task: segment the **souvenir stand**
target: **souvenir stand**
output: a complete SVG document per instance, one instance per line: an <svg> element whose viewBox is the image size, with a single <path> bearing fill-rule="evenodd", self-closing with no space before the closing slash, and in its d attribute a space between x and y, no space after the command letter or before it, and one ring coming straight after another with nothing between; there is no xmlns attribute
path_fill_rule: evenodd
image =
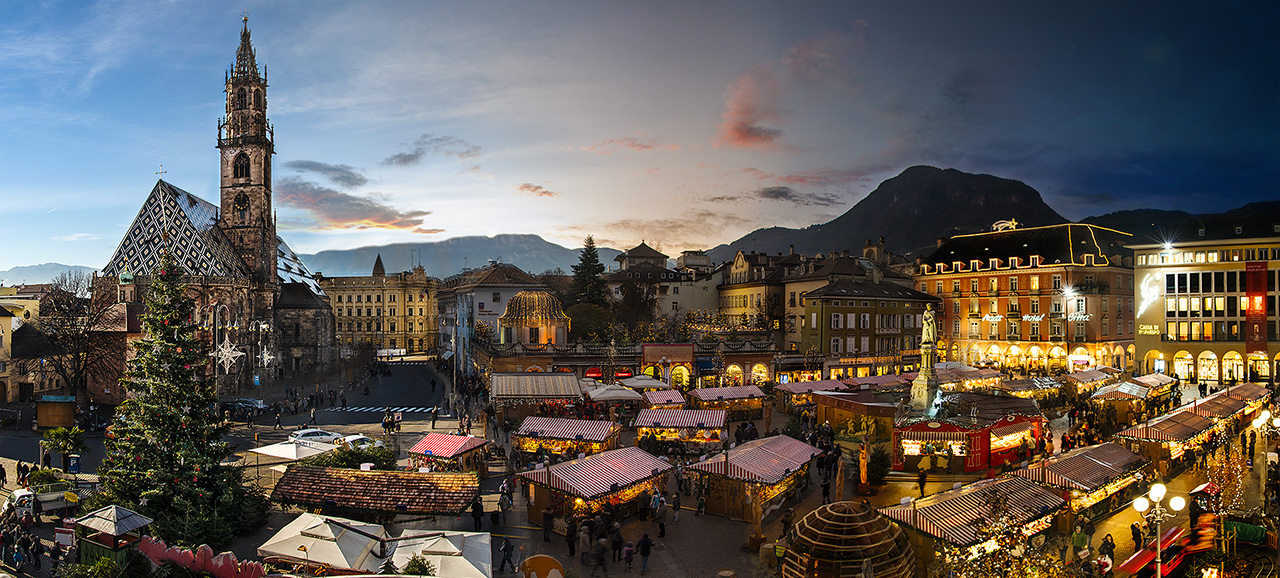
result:
<svg viewBox="0 0 1280 578"><path fill-rule="evenodd" d="M687 470L696 489L706 496L706 512L736 520L749 521L753 519L752 505L761 506L761 517L782 506L788 496L806 481L810 463L821 453L820 449L785 435L779 435L750 441L688 466Z"/></svg>
<svg viewBox="0 0 1280 578"><path fill-rule="evenodd" d="M763 403L765 395L758 387L751 385L741 386L717 387L694 389L689 392L689 402L692 409L701 410L724 410L731 421L741 421L751 419L757 419L763 417Z"/></svg>
<svg viewBox="0 0 1280 578"><path fill-rule="evenodd" d="M528 518L531 523L540 524L551 523L554 531L565 534L568 516L584 516L602 510L607 504L613 506L616 519L634 513L637 507L636 497L645 492L664 491L672 465L638 448L630 447L609 451L524 472L519 474L529 485ZM549 505L556 517L552 520L543 520L543 512Z"/></svg>
<svg viewBox="0 0 1280 578"><path fill-rule="evenodd" d="M111 505L92 512L75 520L79 559L67 561L93 566L98 560L105 558L112 560L119 566L124 566L129 551L141 540L141 530L154 521L131 510L115 505Z"/></svg>
<svg viewBox="0 0 1280 578"><path fill-rule="evenodd" d="M1026 456L1017 456L1024 446L1029 450L1036 448L1039 439L1044 435L1047 421L1034 400L1010 396L967 393L942 394L938 415L928 416L913 412L899 418L894 426L891 455L893 470L919 471L921 464L933 464L936 468L945 459L951 472L976 472L1024 460ZM962 467L954 464L962 462Z"/></svg>
<svg viewBox="0 0 1280 578"><path fill-rule="evenodd" d="M693 444L709 444L720 445L726 434L725 426L726 412L718 410L644 409L639 413L633 424L637 431L637 441L646 436L651 436L661 441L680 441Z"/></svg>
<svg viewBox="0 0 1280 578"><path fill-rule="evenodd" d="M1098 388L1088 400L1097 414L1109 420L1114 415L1114 423L1128 425L1140 420L1148 408L1148 402L1152 396L1152 390L1149 386L1127 381L1106 385Z"/></svg>
<svg viewBox="0 0 1280 578"><path fill-rule="evenodd" d="M1047 398L1058 395L1061 384L1054 379L1037 377L1025 379L1004 380L991 387L991 391L1003 392L1018 397L1035 399L1039 402L1044 402Z"/></svg>
<svg viewBox="0 0 1280 578"><path fill-rule="evenodd" d="M1255 383L1242 383L1223 390L1225 396L1245 402L1246 406L1244 410L1244 421L1250 421L1257 417L1257 413L1266 407L1271 398L1271 390L1263 385Z"/></svg>
<svg viewBox="0 0 1280 578"><path fill-rule="evenodd" d="M488 478L488 461L484 451L486 439L473 436L463 436L435 433L429 433L408 450L411 466L415 469L430 468L434 471L451 472L477 472L480 478Z"/></svg>
<svg viewBox="0 0 1280 578"><path fill-rule="evenodd" d="M777 385L774 390L777 400L778 407L782 408L785 413L793 414L798 412L798 407L809 406L813 403L812 393L816 391L840 391L850 389L847 385L839 381L833 380L824 380L820 381L796 382Z"/></svg>
<svg viewBox="0 0 1280 578"><path fill-rule="evenodd" d="M1153 373L1144 376L1134 377L1131 381L1149 387L1152 391L1150 397L1152 402L1163 402L1173 397L1173 392L1177 379L1173 377L1159 373Z"/></svg>
<svg viewBox="0 0 1280 578"><path fill-rule="evenodd" d="M916 555L916 568L927 568L933 563L942 545L960 549L955 555L968 559L990 552L997 546L994 540L983 541L978 533L979 527L971 522L988 515L990 508L985 498L993 492L1008 500L1008 513L1027 536L1032 536L1050 528L1057 513L1067 503L1058 493L1021 477L1012 476L981 480L955 489L938 493L919 499L904 498L901 504L879 509L881 513L897 521L907 534Z"/></svg>
<svg viewBox="0 0 1280 578"><path fill-rule="evenodd" d="M683 409L687 400L678 390L652 390L643 392L645 409Z"/></svg>
<svg viewBox="0 0 1280 578"><path fill-rule="evenodd" d="M1097 445L1082 447L1031 464L1027 467L1016 470L1011 474L1060 490L1070 509L1077 516L1095 517L1109 514L1117 504L1126 504L1144 490L1143 480L1151 477L1143 468L1151 463L1147 458L1125 448L1121 445L1109 442Z"/></svg>
<svg viewBox="0 0 1280 578"><path fill-rule="evenodd" d="M615 422L607 421L568 419L531 416L524 419L517 430L512 433L511 440L512 447L520 452L533 455L542 452L559 455L567 453L573 456L594 454L617 448L621 428Z"/></svg>
<svg viewBox="0 0 1280 578"><path fill-rule="evenodd" d="M580 401L582 397L582 390L577 378L571 373L526 372L524 373L493 373L490 377L490 398L497 411L497 424L509 418L513 423L535 413L541 403L560 403L572 405Z"/></svg>
<svg viewBox="0 0 1280 578"><path fill-rule="evenodd" d="M1081 371L1070 373L1060 377L1061 383L1073 385L1077 398L1086 398L1101 386L1115 381L1116 377L1112 374L1095 369L1089 369Z"/></svg>
<svg viewBox="0 0 1280 578"><path fill-rule="evenodd" d="M1163 479L1170 479L1176 466L1186 461L1184 457L1187 451L1207 441L1211 435L1215 424L1213 420L1183 409L1157 417L1117 433L1115 437L1120 439L1130 450L1140 453L1152 461Z"/></svg>

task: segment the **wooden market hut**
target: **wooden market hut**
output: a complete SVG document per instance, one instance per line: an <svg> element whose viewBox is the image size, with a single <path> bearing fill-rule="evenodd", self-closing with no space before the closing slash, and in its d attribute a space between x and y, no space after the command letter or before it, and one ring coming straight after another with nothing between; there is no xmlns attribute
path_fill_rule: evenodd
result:
<svg viewBox="0 0 1280 578"><path fill-rule="evenodd" d="M635 446L608 451L524 472L519 474L529 485L528 518L530 522L541 525L551 523L554 531L564 535L568 516L588 515L604 508L605 504L611 504L619 517L635 513L638 507L635 499L643 493L665 490L668 473L675 467ZM555 520L543 520L543 511L549 506L555 514Z"/></svg>
<svg viewBox="0 0 1280 578"><path fill-rule="evenodd" d="M648 435L662 441L683 441L693 443L709 443L720 444L726 437L726 412L719 410L644 409L640 412L632 424L637 429L637 441Z"/></svg>
<svg viewBox="0 0 1280 578"><path fill-rule="evenodd" d="M397 515L461 516L479 496L480 488L476 473L428 473L401 471L365 470L290 465L271 493L271 500L284 505L296 505L325 514L376 522L389 521Z"/></svg>
<svg viewBox="0 0 1280 578"><path fill-rule="evenodd" d="M1102 386L1095 391L1088 401L1094 408L1096 415L1102 416L1103 421L1110 421L1114 415L1115 424L1122 425L1132 424L1141 419L1148 409L1148 403L1154 393L1149 386L1127 381Z"/></svg>
<svg viewBox="0 0 1280 578"><path fill-rule="evenodd" d="M898 391L879 392L871 390L857 391L821 391L811 394L815 404L814 409L818 423L830 423L836 431L850 430L867 432L872 441L890 440L898 405L907 393Z"/></svg>
<svg viewBox="0 0 1280 578"><path fill-rule="evenodd" d="M762 390L753 385L717 387L693 389L689 393L689 403L692 409L701 410L722 410L726 412L729 420L738 421L759 418L763 416L763 403L765 396Z"/></svg>
<svg viewBox="0 0 1280 578"><path fill-rule="evenodd" d="M1222 390L1203 398L1196 399L1180 408L1196 414L1219 422L1220 427L1232 427L1245 412L1247 405L1244 401L1226 395L1226 391Z"/></svg>
<svg viewBox="0 0 1280 578"><path fill-rule="evenodd" d="M120 566L124 565L129 550L133 548L141 538L141 530L153 522L152 519L117 505L110 505L83 516L75 520L79 559L70 561L91 566L99 560L105 558L110 559Z"/></svg>
<svg viewBox="0 0 1280 578"><path fill-rule="evenodd" d="M582 399L582 390L578 380L572 373L527 372L523 373L495 373L490 376L490 398L497 411L497 424L507 419L517 422L537 411L539 404L546 402L576 403Z"/></svg>
<svg viewBox="0 0 1280 578"><path fill-rule="evenodd" d="M899 578L912 576L915 571L915 555L907 536L897 524L878 512L871 505L850 501L844 501L825 505L811 511L796 522L789 536L788 548L782 566L782 578L842 578L856 576L870 578Z"/></svg>
<svg viewBox="0 0 1280 578"><path fill-rule="evenodd" d="M1255 383L1242 383L1223 389L1223 395L1245 402L1246 406L1243 419L1250 422L1267 404L1271 400L1272 394L1270 389L1263 385Z"/></svg>
<svg viewBox="0 0 1280 578"><path fill-rule="evenodd" d="M687 399L677 390L671 390L652 390L643 392L645 409L683 409Z"/></svg>
<svg viewBox="0 0 1280 578"><path fill-rule="evenodd" d="M905 391L910 389L915 373L891 374L844 378L840 381L854 390L893 391Z"/></svg>
<svg viewBox="0 0 1280 578"><path fill-rule="evenodd" d="M408 451L411 464L414 468L433 467L435 471L454 472L476 472L480 478L488 478L488 461L484 451L486 440L475 436L464 436L435 433L428 433Z"/></svg>
<svg viewBox="0 0 1280 578"><path fill-rule="evenodd" d="M1016 524L1021 525L1028 537L1052 527L1055 515L1067 504L1059 493L1020 477L1010 476L982 480L951 490L916 499L905 499L898 505L879 509L881 513L898 522L904 528L916 557L916 568L927 568L935 561L939 541L954 547L973 549L980 545L979 527L971 522L989 514L989 506L984 498L992 491L1008 500L1008 513Z"/></svg>
<svg viewBox="0 0 1280 578"><path fill-rule="evenodd" d="M840 391L849 389L848 385L836 380L822 380L818 381L795 382L780 384L774 388L778 406L789 414L796 413L798 406L805 406L813 403L812 393L816 391Z"/></svg>
<svg viewBox="0 0 1280 578"><path fill-rule="evenodd" d="M1151 388L1152 392L1150 396L1152 402L1164 403L1174 397L1174 388L1178 381L1176 378L1160 373L1154 373L1132 378L1131 381Z"/></svg>
<svg viewBox="0 0 1280 578"><path fill-rule="evenodd" d="M1117 433L1115 437L1125 441L1125 445L1152 461L1163 479L1170 479L1173 473L1189 460L1186 453L1208 440L1215 424L1213 420L1183 409L1157 417Z"/></svg>
<svg viewBox="0 0 1280 578"><path fill-rule="evenodd" d="M1077 399L1086 397L1101 386L1116 381L1116 375L1095 369L1087 369L1082 371L1069 373L1064 375L1059 378L1063 384L1069 384L1075 391Z"/></svg>
<svg viewBox="0 0 1280 578"><path fill-rule="evenodd" d="M945 395L938 415L926 415L916 411L911 411L897 419L893 429L891 451L893 470L919 471L920 465L930 459L936 468L945 458L950 472L974 472L1018 462L1025 458L1017 455L1024 441L1028 449L1034 449L1045 432L1047 421L1035 400L1011 396L966 392Z"/></svg>
<svg viewBox="0 0 1280 578"><path fill-rule="evenodd" d="M517 431L513 432L511 442L513 448L523 453L535 454L542 450L552 454L590 455L617 448L621 427L610 421L585 420L529 416L522 421Z"/></svg>
<svg viewBox="0 0 1280 578"><path fill-rule="evenodd" d="M790 494L806 480L810 463L823 452L818 448L785 435L780 435L748 441L705 460L689 465L687 470L692 477L693 483L707 498L706 512L736 520L749 521L753 519L752 505L760 505L762 518L783 505Z"/></svg>
<svg viewBox="0 0 1280 578"><path fill-rule="evenodd" d="M991 391L1003 392L1009 395L1025 398L1033 398L1039 401L1043 401L1047 398L1058 395L1062 384L1053 378L1036 377L1023 379L1003 380L990 387Z"/></svg>
<svg viewBox="0 0 1280 578"><path fill-rule="evenodd" d="M1079 448L1038 461L1014 471L1012 475L1023 477L1060 491L1069 508L1075 515L1093 518L1111 513L1113 504L1126 505L1145 488L1140 482L1150 477L1145 470L1150 463L1147 458L1118 444L1109 442Z"/></svg>

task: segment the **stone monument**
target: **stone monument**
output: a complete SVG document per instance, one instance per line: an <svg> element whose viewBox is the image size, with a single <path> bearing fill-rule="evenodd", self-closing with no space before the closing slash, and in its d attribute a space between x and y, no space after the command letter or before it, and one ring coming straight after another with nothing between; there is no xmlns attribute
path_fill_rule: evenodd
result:
<svg viewBox="0 0 1280 578"><path fill-rule="evenodd" d="M934 411L934 401L937 396L939 383L934 369L936 357L937 327L936 313L931 303L923 314L921 352L921 367L911 389L911 410L920 411L930 414Z"/></svg>

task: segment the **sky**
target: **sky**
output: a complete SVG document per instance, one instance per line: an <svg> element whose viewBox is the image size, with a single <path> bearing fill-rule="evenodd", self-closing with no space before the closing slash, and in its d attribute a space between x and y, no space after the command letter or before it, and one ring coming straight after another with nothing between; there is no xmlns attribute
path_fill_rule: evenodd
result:
<svg viewBox="0 0 1280 578"><path fill-rule="evenodd" d="M1280 196L1280 3L1103 1L729 2L694 1L576 2L244 0L243 5L220 2L0 0L0 268L51 262L102 267L158 177L216 204L218 187L217 121L225 112L223 76L232 65L246 9L259 64L268 73L268 116L275 128L274 195L281 234L298 253L475 235L531 233L572 248L592 234L599 245L626 248L643 240L670 254L725 243L761 226L803 227L839 216L882 181L920 163L1022 180L1041 192L1048 203L1070 220L1132 207L1214 212Z"/></svg>

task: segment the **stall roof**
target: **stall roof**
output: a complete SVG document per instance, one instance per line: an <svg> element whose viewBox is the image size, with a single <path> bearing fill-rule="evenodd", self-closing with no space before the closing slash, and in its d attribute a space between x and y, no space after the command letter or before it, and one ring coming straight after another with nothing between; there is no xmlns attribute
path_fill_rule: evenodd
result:
<svg viewBox="0 0 1280 578"><path fill-rule="evenodd" d="M977 429L994 425L1003 418L1013 415L1019 415L1043 418L1043 414L1034 398L1024 398L1015 396L968 392L954 393L941 392L940 411L937 416L928 416L913 410L898 422L897 426L902 427L919 422L944 422L966 428Z"/></svg>
<svg viewBox="0 0 1280 578"><path fill-rule="evenodd" d="M740 399L763 398L765 393L756 386L750 384L745 386L715 387L694 389L689 392L689 396L705 401L711 401Z"/></svg>
<svg viewBox="0 0 1280 578"><path fill-rule="evenodd" d="M674 466L636 447L629 447L604 452L538 469L522 472L520 476L531 482L547 486L583 498L593 498L672 470Z"/></svg>
<svg viewBox="0 0 1280 578"><path fill-rule="evenodd" d="M1009 512L1018 523L1024 524L1059 510L1065 503L1058 493L1020 477L1005 477L978 481L954 490L946 491L919 499L910 504L881 508L880 512L891 518L927 534L959 546L967 546L980 541L974 521L983 518L990 510L985 498L990 490L1008 498Z"/></svg>
<svg viewBox="0 0 1280 578"><path fill-rule="evenodd" d="M75 520L76 524L95 531L118 537L137 529L151 524L154 520L125 508L117 505L109 505Z"/></svg>
<svg viewBox="0 0 1280 578"><path fill-rule="evenodd" d="M722 410L693 410L671 409L642 409L633 423L633 427L691 428L695 427L700 428L720 429L724 427L726 416L726 412Z"/></svg>
<svg viewBox="0 0 1280 578"><path fill-rule="evenodd" d="M865 390L870 389L874 390L905 389L909 387L915 374L910 373L901 375L891 374L873 376L845 378L841 381L856 390Z"/></svg>
<svg viewBox="0 0 1280 578"><path fill-rule="evenodd" d="M997 383L993 388L1001 391L1018 392L1034 392L1056 390L1062 385L1052 378L1045 378L1039 377L1037 378L1007 380L1003 380Z"/></svg>
<svg viewBox="0 0 1280 578"><path fill-rule="evenodd" d="M1110 379L1110 375L1101 371L1094 369L1089 369L1083 371L1071 373L1063 376L1064 380L1072 381L1078 383L1090 383Z"/></svg>
<svg viewBox="0 0 1280 578"><path fill-rule="evenodd" d="M604 421L571 419L531 416L525 418L514 435L543 438L574 440L580 439L584 441L603 442L620 430L613 421Z"/></svg>
<svg viewBox="0 0 1280 578"><path fill-rule="evenodd" d="M458 515L469 507L479 494L479 484L475 473L428 473L397 471L368 471L339 468L326 468L291 465L274 488L271 497L273 501L319 506L328 505L363 510L383 512L431 515Z"/></svg>
<svg viewBox="0 0 1280 578"><path fill-rule="evenodd" d="M795 382L779 385L774 389L788 392L792 394L801 394L810 393L814 391L831 391L844 390L848 388L844 383L836 380L821 380L819 381L813 381Z"/></svg>
<svg viewBox="0 0 1280 578"><path fill-rule="evenodd" d="M584 392L592 401L602 402L607 401L639 401L643 399L642 395L633 389L615 384L610 384L588 390Z"/></svg>
<svg viewBox="0 0 1280 578"><path fill-rule="evenodd" d="M1131 382L1123 382L1106 385L1098 388L1089 400L1144 400L1151 396L1151 391L1150 387Z"/></svg>
<svg viewBox="0 0 1280 578"><path fill-rule="evenodd" d="M721 475L731 478L765 483L770 485L778 483L791 473L796 471L821 453L819 448L785 435L778 435L747 442L705 461L692 464L688 467L716 475ZM727 469L724 463L728 460Z"/></svg>
<svg viewBox="0 0 1280 578"><path fill-rule="evenodd" d="M483 438L435 433L429 433L419 441L410 449L408 453L443 458L452 458L484 446L487 441Z"/></svg>
<svg viewBox="0 0 1280 578"><path fill-rule="evenodd" d="M1014 475L1060 488L1093 491L1101 487L1111 480L1139 469L1148 462L1146 458L1117 444L1109 442L1080 448L1044 460L1014 471Z"/></svg>
<svg viewBox="0 0 1280 578"><path fill-rule="evenodd" d="M1147 441L1186 441L1210 428L1214 425L1214 421L1187 411L1177 411L1153 419L1115 434L1118 437L1129 439Z"/></svg>
<svg viewBox="0 0 1280 578"><path fill-rule="evenodd" d="M622 379L618 381L621 385L635 389L671 389L672 386L662 381L656 379L647 375L640 375Z"/></svg>
<svg viewBox="0 0 1280 578"><path fill-rule="evenodd" d="M337 449L337 445L329 443L323 443L304 440L297 440L292 442L287 441L252 449L250 452L295 461Z"/></svg>
<svg viewBox="0 0 1280 578"><path fill-rule="evenodd" d="M683 395L677 390L660 390L658 391L647 391L643 393L644 398L650 405L671 405L678 404L683 405L686 401Z"/></svg>
<svg viewBox="0 0 1280 578"><path fill-rule="evenodd" d="M492 397L496 399L535 399L580 398L582 391L575 376L569 373L495 373L491 375L491 387Z"/></svg>
<svg viewBox="0 0 1280 578"><path fill-rule="evenodd" d="M1134 382L1151 387L1159 387L1176 381L1175 378L1159 373L1154 373L1133 378Z"/></svg>
<svg viewBox="0 0 1280 578"><path fill-rule="evenodd" d="M1238 385L1232 386L1222 391L1223 395L1246 402L1251 402L1269 398L1271 394L1270 390L1266 386L1254 383L1243 383Z"/></svg>
<svg viewBox="0 0 1280 578"><path fill-rule="evenodd" d="M1224 395L1226 391L1221 391L1201 399L1195 400L1191 403L1185 405L1180 409L1190 411L1200 416L1215 419L1228 418L1245 409L1246 402Z"/></svg>

